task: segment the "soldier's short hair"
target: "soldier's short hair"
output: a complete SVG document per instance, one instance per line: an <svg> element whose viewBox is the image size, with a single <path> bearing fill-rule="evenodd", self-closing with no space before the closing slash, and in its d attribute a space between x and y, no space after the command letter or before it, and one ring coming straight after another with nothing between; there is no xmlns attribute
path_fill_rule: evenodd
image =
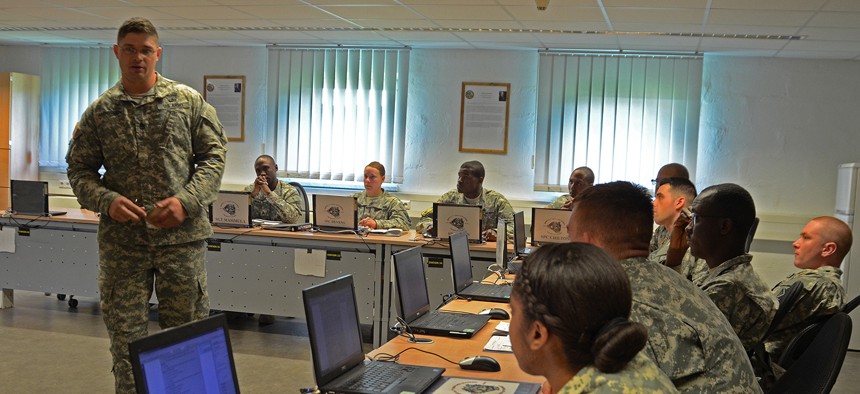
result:
<svg viewBox="0 0 860 394"><path fill-rule="evenodd" d="M745 240L754 221L756 214L754 202L752 197L749 192L739 185L731 183L725 183L711 186L703 190L699 196L699 205L707 210L703 214L718 216L731 219L736 230L735 237Z"/></svg>
<svg viewBox="0 0 860 394"><path fill-rule="evenodd" d="M158 44L159 40L159 36L155 27L148 19L141 17L134 17L125 21L118 30L117 39L117 43L121 42L126 35L130 33L141 33L153 37Z"/></svg>
<svg viewBox="0 0 860 394"><path fill-rule="evenodd" d="M259 158L255 159L255 162L260 160L261 159L266 159L274 164L276 164L276 163L275 159L271 156L267 154L263 154L259 156L257 157Z"/></svg>
<svg viewBox="0 0 860 394"><path fill-rule="evenodd" d="M572 171L572 175L575 173L579 172L583 174L584 178L583 178L586 183L590 185L593 185L595 180L595 176L593 170L586 166L582 166L577 168Z"/></svg>
<svg viewBox="0 0 860 394"><path fill-rule="evenodd" d="M657 188L665 184L669 184L673 195L678 196L682 196L686 198L689 206L696 197L697 195L695 186L689 179L678 177L661 178L658 183Z"/></svg>
<svg viewBox="0 0 860 394"><path fill-rule="evenodd" d="M823 216L812 219L812 221L817 221L823 225L822 237L824 242L835 242L837 246L835 255L835 259L841 262L850 250L853 243L853 237L851 228L846 223L839 219L828 216Z"/></svg>
<svg viewBox="0 0 860 394"><path fill-rule="evenodd" d="M647 250L652 236L653 206L649 193L644 187L625 181L617 181L593 186L578 194L573 203L576 214L576 226L602 242L601 246L613 250Z"/></svg>
<svg viewBox="0 0 860 394"><path fill-rule="evenodd" d="M469 170L472 175L479 178L484 178L485 174L485 169L481 162L477 161L468 161L461 164L460 168Z"/></svg>

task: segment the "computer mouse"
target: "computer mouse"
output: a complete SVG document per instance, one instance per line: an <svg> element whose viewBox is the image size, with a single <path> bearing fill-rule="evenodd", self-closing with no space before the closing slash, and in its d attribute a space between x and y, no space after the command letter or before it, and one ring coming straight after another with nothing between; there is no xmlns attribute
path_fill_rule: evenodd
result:
<svg viewBox="0 0 860 394"><path fill-rule="evenodd" d="M465 370L473 370L493 372L497 372L501 370L500 364L494 358L487 356L473 356L465 358L458 363L460 367Z"/></svg>
<svg viewBox="0 0 860 394"><path fill-rule="evenodd" d="M510 315L505 309L499 308L491 308L487 309L484 309L477 314L486 315L490 315L490 318L496 320L506 320L510 319Z"/></svg>

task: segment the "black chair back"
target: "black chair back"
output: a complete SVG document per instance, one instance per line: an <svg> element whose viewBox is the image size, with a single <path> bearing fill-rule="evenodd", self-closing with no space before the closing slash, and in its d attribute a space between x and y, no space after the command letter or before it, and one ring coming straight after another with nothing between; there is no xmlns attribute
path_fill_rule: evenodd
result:
<svg viewBox="0 0 860 394"><path fill-rule="evenodd" d="M775 331L781 322L788 314L799 298L803 286L801 282L796 282L784 292L778 296L779 306L777 310L764 338L766 338Z"/></svg>
<svg viewBox="0 0 860 394"><path fill-rule="evenodd" d="M820 331L815 334L808 347L790 366L768 393L807 393L812 394L829 393L835 383L841 369L846 353L851 334L852 323L850 317L843 312L838 312L830 317L826 322L820 323Z"/></svg>
<svg viewBox="0 0 860 394"><path fill-rule="evenodd" d="M755 217L746 239L745 244L745 253L749 253L750 248L754 238L755 232L756 234L757 227L760 221L759 217Z"/></svg>
<svg viewBox="0 0 860 394"><path fill-rule="evenodd" d="M304 188L300 183L293 181L288 183L298 191L302 198L304 202L304 222L307 223L309 222L309 200L306 192Z"/></svg>
<svg viewBox="0 0 860 394"><path fill-rule="evenodd" d="M842 306L841 310L842 312L847 313L851 313L859 304L860 306L860 295L859 295L847 303Z"/></svg>

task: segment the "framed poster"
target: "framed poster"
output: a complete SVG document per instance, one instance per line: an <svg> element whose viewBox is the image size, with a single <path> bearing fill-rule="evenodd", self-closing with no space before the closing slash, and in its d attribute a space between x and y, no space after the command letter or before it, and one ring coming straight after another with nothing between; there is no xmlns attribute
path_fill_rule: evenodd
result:
<svg viewBox="0 0 860 394"><path fill-rule="evenodd" d="M205 100L216 109L218 117L225 131L228 141L244 141L244 128L245 76L204 76L204 90L203 95Z"/></svg>
<svg viewBox="0 0 860 394"><path fill-rule="evenodd" d="M507 154L507 142L510 90L510 83L502 83L462 82L461 107L460 140L459 151L464 152L494 153Z"/></svg>

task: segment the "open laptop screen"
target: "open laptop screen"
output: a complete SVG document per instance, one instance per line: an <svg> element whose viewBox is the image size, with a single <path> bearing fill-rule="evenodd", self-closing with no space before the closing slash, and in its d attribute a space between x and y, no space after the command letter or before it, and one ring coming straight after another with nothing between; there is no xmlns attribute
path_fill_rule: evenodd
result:
<svg viewBox="0 0 860 394"><path fill-rule="evenodd" d="M449 236L449 246L451 254L455 292L459 292L469 286L472 281L472 274L470 254L468 239L468 235L464 232L457 232Z"/></svg>
<svg viewBox="0 0 860 394"><path fill-rule="evenodd" d="M320 229L337 230L357 230L357 198L350 196L343 196L325 195L313 194L313 217L314 225Z"/></svg>
<svg viewBox="0 0 860 394"><path fill-rule="evenodd" d="M361 363L364 358L361 342L359 323L354 292L352 275L347 275L304 290L303 295L304 305L310 340L316 380L318 385L324 385L341 375L345 371Z"/></svg>
<svg viewBox="0 0 860 394"><path fill-rule="evenodd" d="M481 243L482 221L482 206L476 205L466 205L434 203L433 208L433 228L436 229L436 238L443 239L449 237L452 233L463 231L467 232L469 236L469 241L476 243Z"/></svg>
<svg viewBox="0 0 860 394"><path fill-rule="evenodd" d="M18 180L11 180L10 184L11 188L11 207L12 211L18 214L38 215L42 216L49 213L48 206L48 182L42 181Z"/></svg>
<svg viewBox="0 0 860 394"><path fill-rule="evenodd" d="M395 268L396 281L401 317L408 323L410 323L430 310L430 307L423 266L423 257L419 246L414 248L408 249L393 255Z"/></svg>
<svg viewBox="0 0 860 394"><path fill-rule="evenodd" d="M514 249L515 253L520 254L524 253L526 248L526 238L524 222L524 213L521 211L514 213Z"/></svg>
<svg viewBox="0 0 860 394"><path fill-rule="evenodd" d="M135 382L138 393L213 392L228 393L238 393L239 389L225 315L220 314L209 318L169 329L131 342L129 348Z"/></svg>

